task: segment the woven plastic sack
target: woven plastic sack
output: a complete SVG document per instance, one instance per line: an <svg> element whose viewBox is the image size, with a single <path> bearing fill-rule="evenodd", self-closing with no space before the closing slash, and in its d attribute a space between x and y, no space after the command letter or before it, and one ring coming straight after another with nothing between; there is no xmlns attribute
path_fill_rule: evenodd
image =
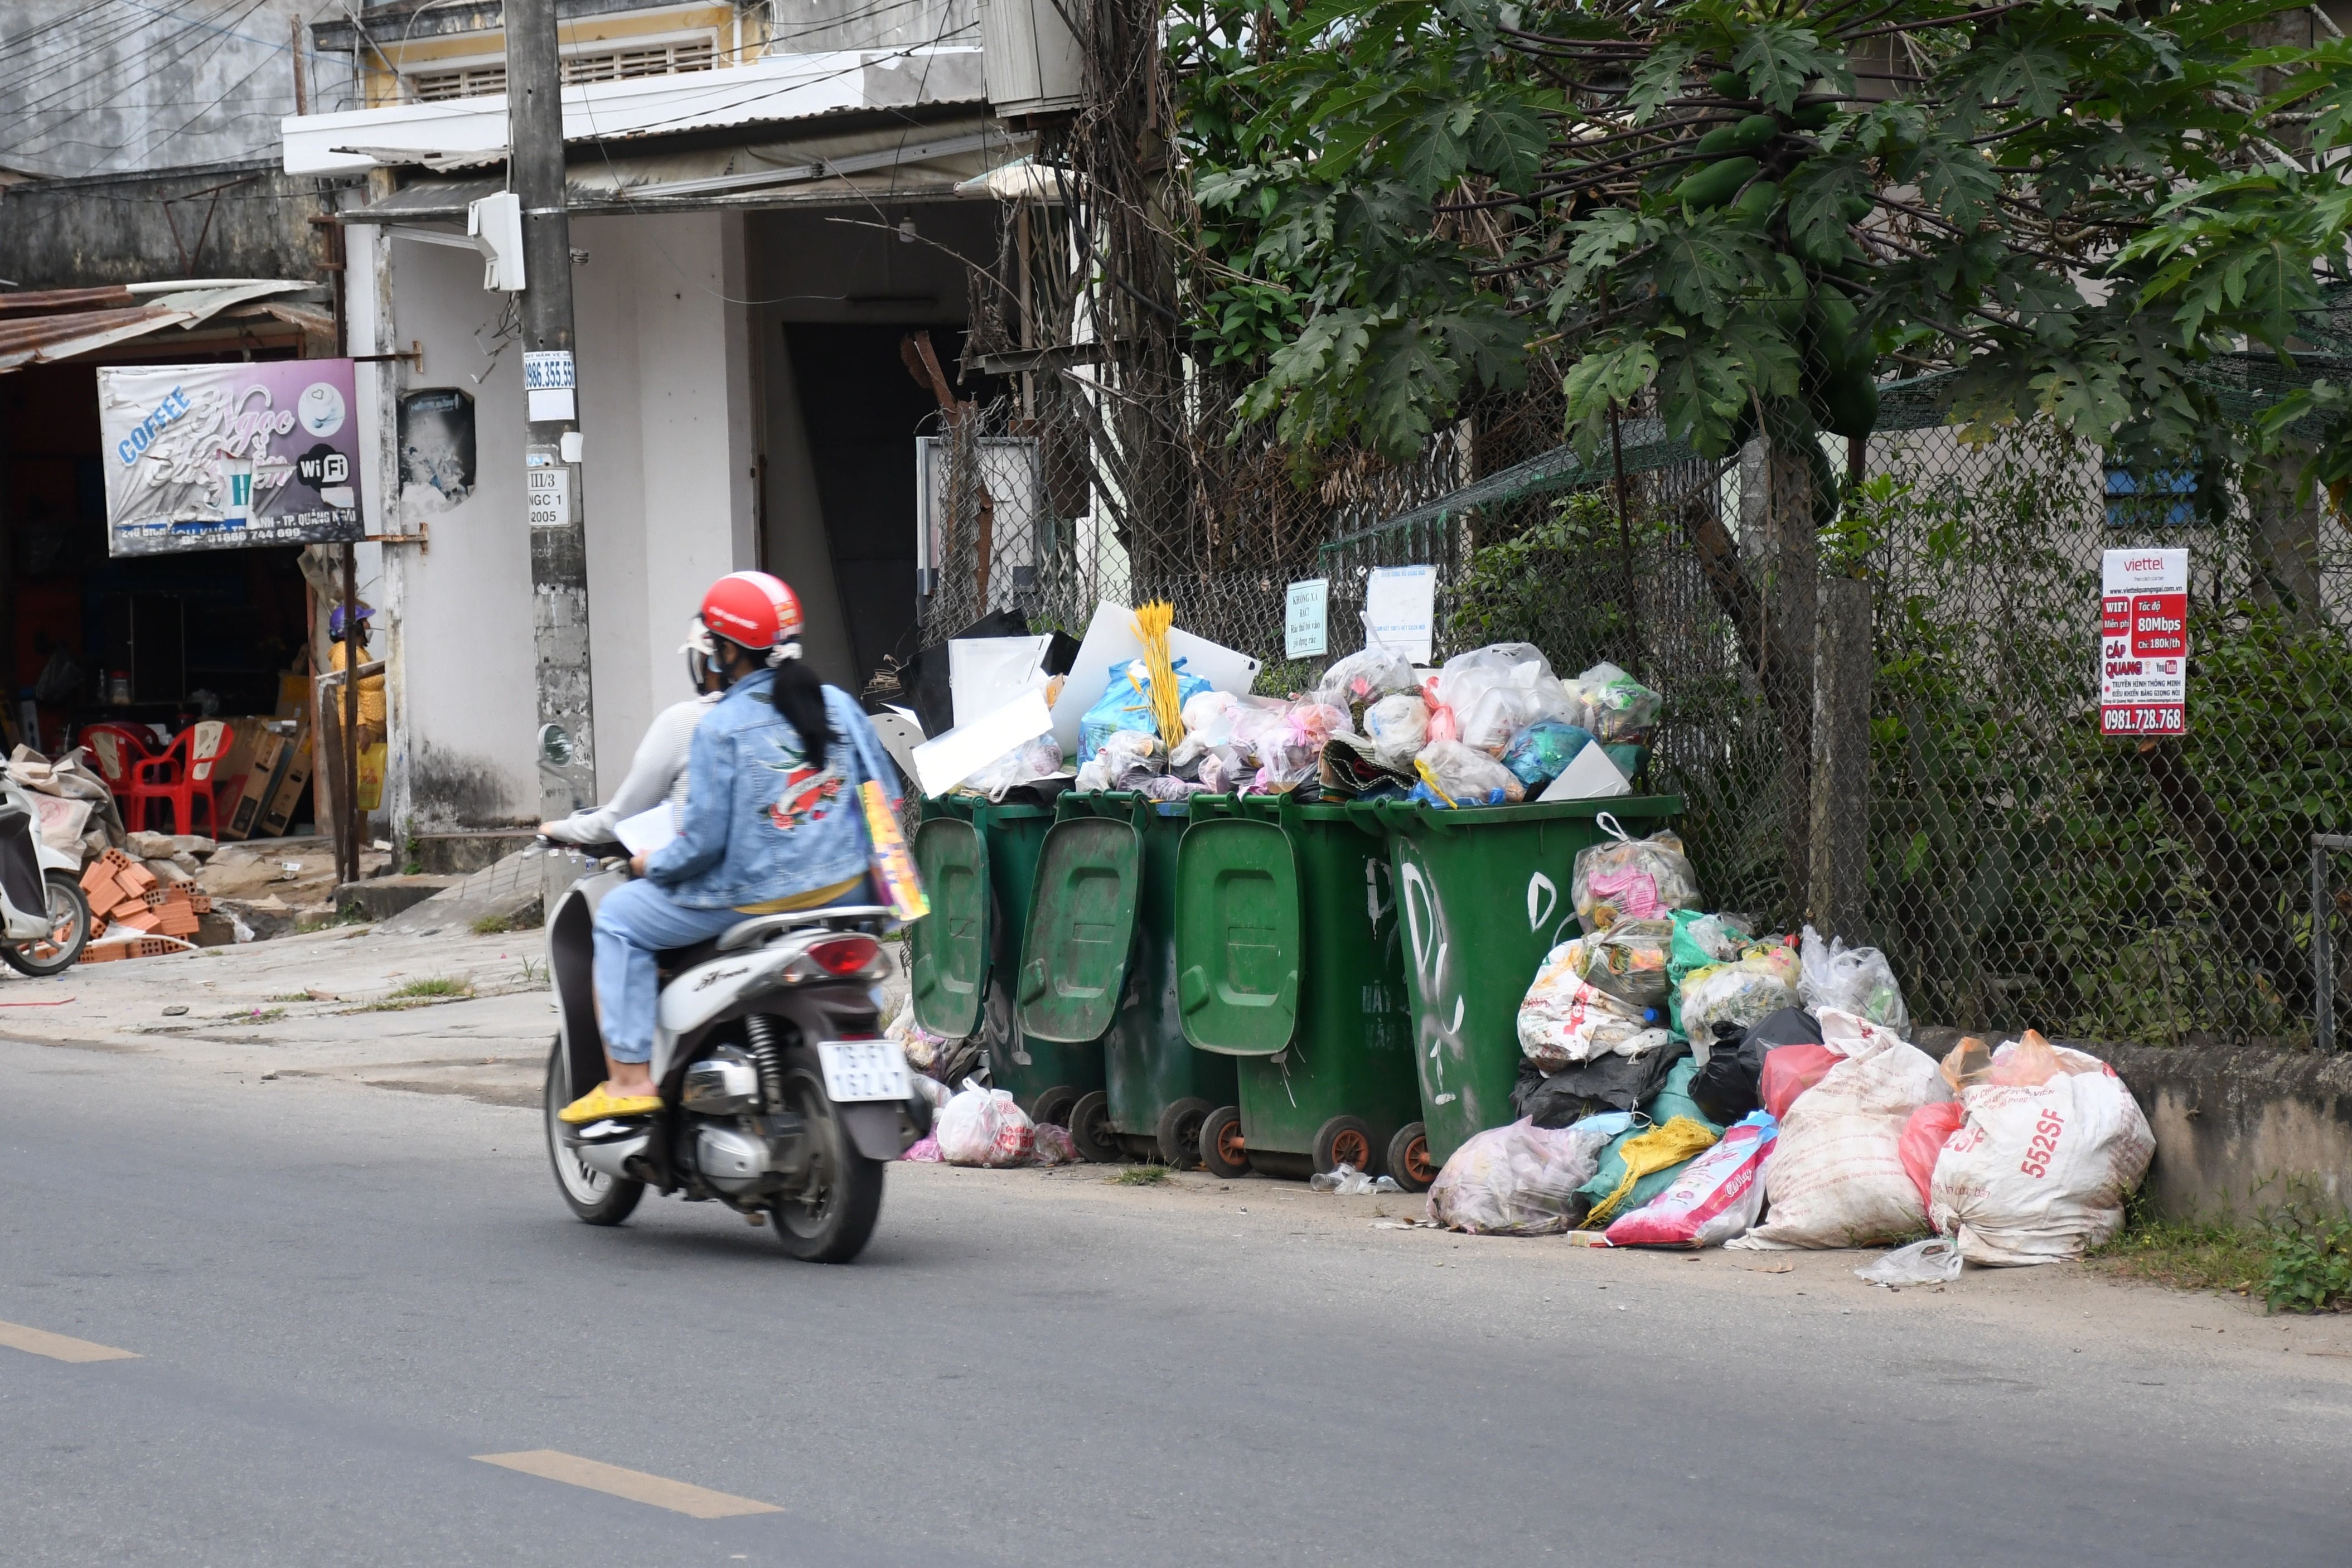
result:
<svg viewBox="0 0 2352 1568"><path fill-rule="evenodd" d="M2036 1264L2078 1258L2089 1247L2111 1239L2124 1223L2123 1203L2145 1175L2156 1147L2148 1123L2128 1090L2108 1066L2081 1052L2054 1047L2030 1032L2026 1041L2004 1046L1993 1057L1994 1077L2044 1074L2038 1081L1983 1082L1962 1090L1965 1124L1945 1143L1934 1168L1929 1209L1937 1231L1952 1237L1961 1256L1971 1263L1996 1265Z"/></svg>
<svg viewBox="0 0 2352 1568"><path fill-rule="evenodd" d="M1685 975L1678 994L1681 1026L1687 1037L1712 1040L1717 1023L1749 1027L1776 1011L1798 1005L1799 960L1794 951L1780 943L1754 945L1735 963L1707 966Z"/></svg>
<svg viewBox="0 0 2352 1568"><path fill-rule="evenodd" d="M961 1165L1003 1167L1026 1163L1034 1149L1034 1123L1019 1108L1009 1091L986 1088L967 1078L963 1087L937 1115L933 1131L945 1162Z"/></svg>
<svg viewBox="0 0 2352 1568"><path fill-rule="evenodd" d="M1621 1131L1604 1151L1594 1177L1580 1191L1591 1212L1580 1221L1582 1228L1601 1227L1610 1218L1644 1205L1671 1184L1683 1162L1718 1137L1724 1127L1709 1119L1689 1091L1697 1071L1696 1062L1686 1058L1675 1062L1657 1093L1643 1105L1640 1117ZM1626 1150L1635 1138L1678 1121L1688 1122L1706 1133L1706 1142L1695 1142L1670 1160L1635 1174L1628 1187ZM1674 1152L1655 1142L1649 1146L1652 1152Z"/></svg>
<svg viewBox="0 0 2352 1568"><path fill-rule="evenodd" d="M1906 1239L1927 1231L1927 1212L1900 1157L1901 1136L1911 1112L1947 1093L1934 1059L1889 1031L1851 1015L1829 1009L1820 1016L1825 1044L1844 1058L1794 1100L1782 1121L1780 1145L1767 1173L1768 1219L1738 1245L1777 1247L1852 1247Z"/></svg>
<svg viewBox="0 0 2352 1568"><path fill-rule="evenodd" d="M1938 1101L1919 1108L1906 1120L1898 1146L1905 1170L1919 1192L1923 1206L1931 1204L1933 1173L1946 1143L1964 1125L1965 1110L1958 1101Z"/></svg>
<svg viewBox="0 0 2352 1568"><path fill-rule="evenodd" d="M1764 1199L1763 1174L1779 1136L1777 1123L1770 1116L1759 1110L1728 1128L1716 1144L1684 1166L1664 1192L1608 1225L1606 1238L1611 1245L1701 1247L1723 1244L1747 1232L1760 1215Z"/></svg>
<svg viewBox="0 0 2352 1568"><path fill-rule="evenodd" d="M1582 1124L1561 1130L1538 1129L1524 1120L1475 1134L1454 1152L1432 1184L1427 1199L1427 1216L1447 1228L1475 1234L1535 1236L1570 1229L1577 1190L1592 1176L1611 1133L1605 1126Z"/></svg>
<svg viewBox="0 0 2352 1568"><path fill-rule="evenodd" d="M1619 918L1650 919L1670 915L1674 910L1695 908L1699 901L1696 877L1678 836L1665 830L1641 840L1631 837L1610 813L1598 815L1595 825L1611 838L1579 852L1574 866L1570 899L1586 933L1601 931Z"/></svg>
<svg viewBox="0 0 2352 1568"><path fill-rule="evenodd" d="M1842 1058L1841 1054L1822 1044L1794 1043L1775 1047L1767 1053L1759 1074L1759 1093L1762 1108L1778 1119L1786 1120L1790 1109L1802 1093L1820 1082Z"/></svg>
<svg viewBox="0 0 2352 1568"><path fill-rule="evenodd" d="M1809 923L1802 930L1800 993L1806 1006L1815 1010L1832 1008L1870 1019L1905 1037L1910 1033L1910 1021L1901 988L1883 951L1871 947L1847 947L1841 938L1825 942Z"/></svg>

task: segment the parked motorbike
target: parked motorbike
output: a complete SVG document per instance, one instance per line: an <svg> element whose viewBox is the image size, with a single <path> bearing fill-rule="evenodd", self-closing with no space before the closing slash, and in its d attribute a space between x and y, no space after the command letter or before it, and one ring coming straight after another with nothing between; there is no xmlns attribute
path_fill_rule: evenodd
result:
<svg viewBox="0 0 2352 1568"><path fill-rule="evenodd" d="M79 860L76 855L57 849L42 840L32 799L20 784L0 777L0 960L26 975L46 976L60 973L79 959L89 938L92 918L88 901L79 884Z"/></svg>
<svg viewBox="0 0 2352 1568"><path fill-rule="evenodd" d="M548 1062L544 1108L549 1150L560 1192L576 1216L593 1225L618 1225L635 1209L647 1185L691 1202L716 1201L774 1228L786 1254L809 1261L848 1262L866 1245L878 1217L885 1165L929 1131L930 1108L913 1089L900 1047L882 1035L875 989L891 972L880 938L892 911L872 905L746 918L714 940L659 955L660 994L651 1072L665 1103L657 1114L566 1126L557 1112L606 1076L593 991L593 921L600 901L630 879L617 845L607 858L563 893L546 922L548 960L562 1024Z"/></svg>

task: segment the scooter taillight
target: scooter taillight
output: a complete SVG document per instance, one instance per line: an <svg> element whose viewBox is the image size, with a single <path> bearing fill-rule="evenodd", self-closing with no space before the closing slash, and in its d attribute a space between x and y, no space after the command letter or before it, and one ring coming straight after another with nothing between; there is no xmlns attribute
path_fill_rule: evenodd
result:
<svg viewBox="0 0 2352 1568"><path fill-rule="evenodd" d="M827 938L811 944L804 954L828 973L837 976L855 975L873 965L879 954L879 943L870 936L853 934Z"/></svg>

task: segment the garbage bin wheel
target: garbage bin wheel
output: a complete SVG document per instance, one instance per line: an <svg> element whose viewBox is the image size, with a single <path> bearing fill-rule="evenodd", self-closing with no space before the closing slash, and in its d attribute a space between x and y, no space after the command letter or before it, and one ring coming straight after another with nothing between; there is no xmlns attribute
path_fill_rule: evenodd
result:
<svg viewBox="0 0 2352 1568"><path fill-rule="evenodd" d="M1430 1156L1425 1124L1415 1121L1401 1128L1391 1140L1387 1152L1387 1173L1408 1192L1426 1191L1439 1171Z"/></svg>
<svg viewBox="0 0 2352 1568"><path fill-rule="evenodd" d="M1208 1172L1223 1179L1235 1179L1248 1173L1252 1168L1245 1146L1238 1106L1225 1106L1212 1111L1201 1125L1198 1148L1202 1163Z"/></svg>
<svg viewBox="0 0 2352 1568"><path fill-rule="evenodd" d="M1366 1173L1372 1172L1373 1143L1370 1130L1362 1120L1343 1114L1328 1120L1316 1133L1312 1150L1315 1173L1329 1173L1343 1163Z"/></svg>
<svg viewBox="0 0 2352 1568"><path fill-rule="evenodd" d="M1188 1170L1201 1163L1200 1143L1202 1128L1213 1109L1204 1099L1184 1098L1173 1101L1163 1110L1157 1122L1156 1140L1161 1162L1174 1170Z"/></svg>
<svg viewBox="0 0 2352 1568"><path fill-rule="evenodd" d="M1054 1123L1067 1127L1070 1123L1071 1112L1081 1095L1074 1087L1058 1085L1041 1091L1035 1099L1032 1120L1038 1123Z"/></svg>
<svg viewBox="0 0 2352 1568"><path fill-rule="evenodd" d="M1094 1163L1119 1163L1124 1157L1109 1121L1107 1093L1096 1089L1079 1097L1070 1110L1068 1126L1074 1146L1081 1159Z"/></svg>

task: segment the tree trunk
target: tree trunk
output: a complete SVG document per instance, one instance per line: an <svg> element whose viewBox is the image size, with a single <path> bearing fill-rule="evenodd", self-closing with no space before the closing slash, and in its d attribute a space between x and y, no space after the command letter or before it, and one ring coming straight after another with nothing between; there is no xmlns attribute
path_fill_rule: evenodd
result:
<svg viewBox="0 0 2352 1568"><path fill-rule="evenodd" d="M1757 562L1765 616L1764 662L1758 674L1780 741L1780 793L1783 826L1785 900L1792 910L1803 903L1811 877L1811 771L1815 636L1819 595L1813 459L1802 436L1779 434L1767 439L1765 458L1767 515Z"/></svg>
<svg viewBox="0 0 2352 1568"><path fill-rule="evenodd" d="M2255 575L2252 585L2254 598L2286 614L2299 630L2315 629L2324 624L2325 608L2319 569L2319 501L2316 496L2299 502L2296 494L2298 474L2311 454L2297 447L2273 458L2248 463L2242 471L2242 483L2252 522L2249 540Z"/></svg>

